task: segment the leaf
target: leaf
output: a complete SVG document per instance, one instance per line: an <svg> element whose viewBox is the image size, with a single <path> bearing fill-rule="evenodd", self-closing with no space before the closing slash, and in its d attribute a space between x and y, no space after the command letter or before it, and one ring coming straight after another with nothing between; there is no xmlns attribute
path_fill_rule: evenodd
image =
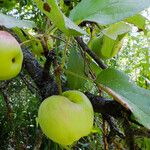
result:
<svg viewBox="0 0 150 150"><path fill-rule="evenodd" d="M93 61L90 62L90 67L92 71L93 71L95 76L97 77L97 75L103 70Z"/></svg>
<svg viewBox="0 0 150 150"><path fill-rule="evenodd" d="M0 9L4 9L4 8L8 10L9 10L13 9L16 4L16 1L14 0L0 0Z"/></svg>
<svg viewBox="0 0 150 150"><path fill-rule="evenodd" d="M68 87L72 88L73 89L77 89L82 88L87 80L87 78L84 73L84 62L81 56L75 49L71 49L68 61L68 65L66 70L65 71L65 72L67 76L67 81Z"/></svg>
<svg viewBox="0 0 150 150"><path fill-rule="evenodd" d="M28 36L26 35L24 31L17 27L16 27L12 29L19 38L21 41L22 42L24 42L28 40Z"/></svg>
<svg viewBox="0 0 150 150"><path fill-rule="evenodd" d="M104 34L108 37L114 40L116 40L120 34L121 35L127 33L131 30L131 27L126 23L122 21L123 22L119 22L111 25L107 28L102 31L103 33Z"/></svg>
<svg viewBox="0 0 150 150"><path fill-rule="evenodd" d="M116 100L121 104L126 104L126 107L130 109L137 121L138 121L142 124L149 129L150 129L150 91L137 86L136 84L129 80L129 79L127 75L122 72L115 69L109 68L100 73L97 78L96 82L108 93L113 96L115 100Z"/></svg>
<svg viewBox="0 0 150 150"><path fill-rule="evenodd" d="M83 0L71 11L70 16L70 18L75 22L79 24L80 23L83 21L90 21L98 23L102 25L106 25L121 21L128 17L132 16L145 9L149 7L150 5L150 0L110 0Z"/></svg>
<svg viewBox="0 0 150 150"><path fill-rule="evenodd" d="M0 26L5 26L7 28L11 28L15 27L22 28L31 28L35 27L35 23L31 21L25 20L20 20L10 16L2 14L1 12L0 14Z"/></svg>
<svg viewBox="0 0 150 150"><path fill-rule="evenodd" d="M111 25L107 28L103 30L101 36L92 40L91 39L91 43L89 43L89 47L91 47L91 48L97 55L98 56L103 59L109 59L115 56L121 48L122 46L124 36L125 38L126 33L128 33L131 29L130 25L124 22L119 22Z"/></svg>
<svg viewBox="0 0 150 150"><path fill-rule="evenodd" d="M150 139L145 137L141 138L137 138L136 141L137 144L140 149L145 150L149 150L150 148Z"/></svg>
<svg viewBox="0 0 150 150"><path fill-rule="evenodd" d="M111 25L107 28L102 31L103 35L104 33L103 39L103 43L101 49L99 53L100 53L99 56L104 59L108 59L114 57L118 52L121 49L122 45L124 36L125 38L126 33L128 33L131 29L130 25L126 24L128 23L123 22L119 22Z"/></svg>
<svg viewBox="0 0 150 150"><path fill-rule="evenodd" d="M126 19L125 21L132 24L136 26L140 29L144 31L146 34L146 28L145 30L146 22L147 18L146 18L140 14L136 14L138 15L135 15Z"/></svg>
<svg viewBox="0 0 150 150"><path fill-rule="evenodd" d="M69 36L70 35L79 35L86 34L86 32L84 31L75 24L68 18L62 13L57 4L56 0L47 0L47 3L42 1L43 0L34 0L36 3L39 9L52 21L55 25L56 26L63 32L67 35Z"/></svg>

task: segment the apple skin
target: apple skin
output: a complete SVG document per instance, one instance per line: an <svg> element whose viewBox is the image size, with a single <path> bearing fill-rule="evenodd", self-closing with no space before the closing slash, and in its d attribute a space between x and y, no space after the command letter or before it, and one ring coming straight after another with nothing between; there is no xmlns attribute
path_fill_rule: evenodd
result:
<svg viewBox="0 0 150 150"><path fill-rule="evenodd" d="M74 142L80 139L81 137L86 136L91 132L93 126L93 122L94 116L93 108L88 98L81 92L73 90L63 92L62 96L58 95L51 96L44 100L40 106L38 113L38 122L44 134L48 137L55 142L60 144L64 146L70 145Z"/></svg>
<svg viewBox="0 0 150 150"><path fill-rule="evenodd" d="M0 31L0 80L8 80L16 76L17 76L20 71L22 66L23 56L22 51L19 44L15 38L12 35L5 31Z"/></svg>

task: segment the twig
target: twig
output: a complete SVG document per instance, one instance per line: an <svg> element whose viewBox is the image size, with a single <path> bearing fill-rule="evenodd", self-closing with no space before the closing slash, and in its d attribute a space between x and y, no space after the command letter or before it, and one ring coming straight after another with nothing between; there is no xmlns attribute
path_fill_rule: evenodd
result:
<svg viewBox="0 0 150 150"><path fill-rule="evenodd" d="M137 137L145 137L150 138L150 130L143 127L135 129L132 129L132 134Z"/></svg>
<svg viewBox="0 0 150 150"><path fill-rule="evenodd" d="M54 68L55 78L58 90L58 92L61 96L62 92L62 88L61 77L61 71L62 69L60 65L59 65L57 60L55 56L55 58L53 62Z"/></svg>
<svg viewBox="0 0 150 150"><path fill-rule="evenodd" d="M105 86L101 84L98 84L98 87L103 90L114 98L114 100L115 100L125 108L129 111L130 111L130 107L127 103L122 100L123 99L119 94L115 92L111 89L110 88Z"/></svg>
<svg viewBox="0 0 150 150"><path fill-rule="evenodd" d="M55 39L57 39L65 43L66 43L68 42L63 39L59 37L52 35L49 36ZM70 44L70 43L68 44L70 47L74 46Z"/></svg>
<svg viewBox="0 0 150 150"><path fill-rule="evenodd" d="M104 150L108 150L109 147L107 139L107 131L108 133L107 127L107 123L105 119L105 116L104 118L102 114L103 124L102 123L103 132L103 140L104 146Z"/></svg>
<svg viewBox="0 0 150 150"><path fill-rule="evenodd" d="M46 57L46 61L44 65L43 72L43 79L45 80L49 80L50 76L50 69L51 65L55 58L55 54L53 50L49 51L48 52L45 56Z"/></svg>
<svg viewBox="0 0 150 150"><path fill-rule="evenodd" d="M32 93L33 93L34 95L35 91L39 92L39 89L31 83L33 82L31 81L29 81L23 73L22 71L20 74L19 74L22 80L23 80L25 84L31 92Z"/></svg>
<svg viewBox="0 0 150 150"><path fill-rule="evenodd" d="M100 67L103 69L106 69L107 67L103 62L94 52L90 50L88 46L86 45L82 39L83 38L77 37L75 37L76 40L83 50L84 51L88 53L95 61L99 66Z"/></svg>
<svg viewBox="0 0 150 150"><path fill-rule="evenodd" d="M123 133L121 133L117 127L117 126L114 122L113 118L110 116L106 114L103 114L103 116L106 120L108 123L110 127L110 132L108 136L107 135L108 143L111 143L116 135L118 135L121 139L125 139L125 137Z"/></svg>
<svg viewBox="0 0 150 150"><path fill-rule="evenodd" d="M37 135L35 141L35 145L33 149L36 150L40 150L40 148L42 143L43 135L41 131L42 130L37 129L36 134Z"/></svg>
<svg viewBox="0 0 150 150"><path fill-rule="evenodd" d="M13 116L12 117L13 113L13 110L11 104L10 106L9 96L8 96L6 91L4 90L6 89L1 89L1 92L3 96L4 100L6 104L7 110L7 116L10 123L11 124L12 124Z"/></svg>
<svg viewBox="0 0 150 150"><path fill-rule="evenodd" d="M135 145L134 136L132 131L131 124L128 120L129 119L125 116L124 115L124 120L123 125L125 136L126 143L129 149L130 150L135 150Z"/></svg>

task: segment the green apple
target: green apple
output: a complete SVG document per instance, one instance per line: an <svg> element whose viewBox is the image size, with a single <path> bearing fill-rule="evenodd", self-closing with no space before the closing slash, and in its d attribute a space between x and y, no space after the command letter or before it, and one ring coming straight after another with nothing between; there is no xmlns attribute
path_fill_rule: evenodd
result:
<svg viewBox="0 0 150 150"><path fill-rule="evenodd" d="M7 80L12 78L16 76L17 76L20 71L22 66L23 56L22 51L19 44L15 38L12 35L5 31L0 31L0 80Z"/></svg>
<svg viewBox="0 0 150 150"><path fill-rule="evenodd" d="M60 97L60 95L56 95L49 97L43 101L41 105L40 106L38 113L38 122L44 134L48 137L55 142L60 144L64 146L70 145L74 142L80 139L81 137L86 136L91 132L93 124L94 113L93 112L93 108L88 98L81 92L73 90L72 90L64 92Z"/></svg>

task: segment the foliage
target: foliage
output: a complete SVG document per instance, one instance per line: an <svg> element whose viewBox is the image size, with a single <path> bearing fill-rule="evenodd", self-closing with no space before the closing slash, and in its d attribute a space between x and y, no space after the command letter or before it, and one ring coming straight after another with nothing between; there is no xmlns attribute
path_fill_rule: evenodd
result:
<svg viewBox="0 0 150 150"><path fill-rule="evenodd" d="M14 79L0 82L0 135L1 139L0 144L0 149L14 149L18 150L27 149L40 149L45 150L50 149L54 150L63 149L63 147L55 143L44 136L36 125L36 118L39 106L42 100L47 97L54 94L60 94L62 90L71 89L76 89L86 93L89 92L95 96L89 100L95 99L93 105L95 112L95 118L92 133L76 142L70 149L94 150L109 149L133 149L132 145L138 149L146 150L150 148L149 133L150 128L149 124L150 112L149 96L150 84L150 21L139 12L146 9L143 13L150 15L148 7L150 7L150 0L126 0L128 1L120 0L56 0L17 0L0 0L0 28L9 31L20 43L24 56L24 62L21 73ZM106 114L94 108L100 104L97 97L103 99L103 105L107 100L107 103L117 101L117 106L122 108L120 113L123 114L120 118L108 114L112 107ZM90 42L94 39L100 39L98 46L90 46ZM144 132L139 135L132 135L139 129ZM101 52L108 56L103 59ZM33 68L29 70L31 64ZM39 71L42 67L42 73ZM117 71L115 70L120 70L124 72ZM130 80L134 81L131 84ZM57 88L53 84L55 83ZM91 48L90 50L87 45Z"/></svg>

